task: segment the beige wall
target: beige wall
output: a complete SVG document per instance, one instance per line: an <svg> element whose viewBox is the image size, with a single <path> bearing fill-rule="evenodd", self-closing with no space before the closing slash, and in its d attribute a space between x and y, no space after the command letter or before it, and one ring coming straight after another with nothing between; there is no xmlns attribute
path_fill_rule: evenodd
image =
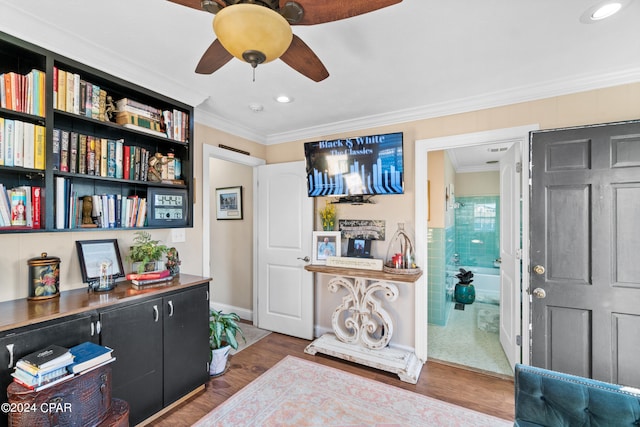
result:
<svg viewBox="0 0 640 427"><path fill-rule="evenodd" d="M458 173L455 177L455 189L456 197L469 196L479 196L500 195L500 175L498 171L489 171L485 172ZM431 157L431 152L428 156Z"/></svg>
<svg viewBox="0 0 640 427"><path fill-rule="evenodd" d="M235 307L248 311L252 311L253 285L252 273L253 257L253 171L252 167L218 159L210 159L210 171L212 171L209 181L210 185L211 214L210 223L210 268L212 280L211 287L211 301L214 308L218 304ZM216 220L216 188L235 187L242 186L243 219L239 220Z"/></svg>
<svg viewBox="0 0 640 427"><path fill-rule="evenodd" d="M414 229L414 152L416 139L425 139L519 126L537 123L543 129L627 120L640 118L640 83L626 85L500 107L382 127L331 135L320 135L307 141L327 138L402 131L404 135L405 169L405 194L398 196L378 196L375 205L339 207L339 218L367 218L384 219L392 233L397 222L405 222L409 231ZM44 252L61 258L61 291L82 287L74 240L117 238L123 253L133 240L133 231L100 232L85 232L4 234L0 235L0 269L3 273L0 294L0 301L22 298L28 296L27 275L27 260ZM194 175L196 179L196 203L194 207L194 227L186 230L187 242L175 244L183 261L182 271L194 274L202 274L202 160L202 144L223 144L249 151L253 157L263 158L269 163L303 160L302 140L270 146L264 146L197 124L195 131L194 158ZM402 287L401 296L394 306L407 308L394 313L400 320L399 332L394 342L412 346L413 342L413 294L409 286ZM330 327L326 317L333 308L333 300L327 303L326 288L317 286L316 323L322 327ZM153 236L168 243L170 239L170 230L151 230ZM377 254L384 254L386 246L374 248Z"/></svg>

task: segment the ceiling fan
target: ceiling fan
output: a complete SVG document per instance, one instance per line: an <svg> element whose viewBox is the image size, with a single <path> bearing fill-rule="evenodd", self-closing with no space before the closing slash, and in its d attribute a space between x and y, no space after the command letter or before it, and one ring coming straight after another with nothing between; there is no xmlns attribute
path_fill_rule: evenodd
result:
<svg viewBox="0 0 640 427"><path fill-rule="evenodd" d="M327 78L330 74L317 56L299 37L292 33L291 25L313 25L340 20L374 11L401 2L402 0L301 0L294 1L280 0L167 0L174 3L215 14L213 26L217 38L207 49L198 64L195 71L200 74L211 74L235 57L251 64L254 69L259 65L279 58L289 66L317 83Z"/></svg>

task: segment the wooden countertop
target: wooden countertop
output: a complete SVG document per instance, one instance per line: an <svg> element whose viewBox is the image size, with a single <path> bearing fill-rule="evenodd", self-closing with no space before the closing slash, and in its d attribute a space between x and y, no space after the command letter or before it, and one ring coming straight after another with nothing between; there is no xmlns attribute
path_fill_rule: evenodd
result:
<svg viewBox="0 0 640 427"><path fill-rule="evenodd" d="M61 292L59 297L42 300L28 300L27 298L0 303L0 332L38 323L113 305L118 303L134 301L153 295L160 295L177 290L209 282L211 278L179 273L170 283L163 283L158 286L139 290L132 287L129 281L118 282L116 287L112 290L107 292L88 292L87 288Z"/></svg>
<svg viewBox="0 0 640 427"><path fill-rule="evenodd" d="M412 283L417 281L422 276L422 270L416 273L407 274L389 273L377 270L358 269L339 267L330 267L323 265L308 265L304 267L308 271L339 276L345 276L366 278L389 281L390 282L399 282Z"/></svg>

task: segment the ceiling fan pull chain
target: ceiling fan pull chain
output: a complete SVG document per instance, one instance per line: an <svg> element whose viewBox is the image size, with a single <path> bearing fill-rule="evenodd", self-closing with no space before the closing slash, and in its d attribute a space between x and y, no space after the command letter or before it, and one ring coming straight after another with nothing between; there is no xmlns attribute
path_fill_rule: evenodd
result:
<svg viewBox="0 0 640 427"><path fill-rule="evenodd" d="M255 81L255 79L256 67L252 67L253 81L254 83Z"/></svg>

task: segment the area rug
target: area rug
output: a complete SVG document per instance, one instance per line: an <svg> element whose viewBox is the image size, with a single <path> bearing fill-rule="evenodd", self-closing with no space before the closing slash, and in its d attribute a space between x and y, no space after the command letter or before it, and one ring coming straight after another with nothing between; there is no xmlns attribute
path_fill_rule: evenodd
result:
<svg viewBox="0 0 640 427"><path fill-rule="evenodd" d="M490 427L513 426L512 422L484 414L435 399L319 364L291 356L287 356L266 372L220 405L196 423L197 427L214 426L356 426L360 427L373 426L438 426L461 426Z"/></svg>
<svg viewBox="0 0 640 427"><path fill-rule="evenodd" d="M271 331L260 329L250 324L245 323L241 323L240 325L246 340L246 342L239 337L238 338L238 350L231 349L230 355L232 355L237 353L257 342L271 333Z"/></svg>

